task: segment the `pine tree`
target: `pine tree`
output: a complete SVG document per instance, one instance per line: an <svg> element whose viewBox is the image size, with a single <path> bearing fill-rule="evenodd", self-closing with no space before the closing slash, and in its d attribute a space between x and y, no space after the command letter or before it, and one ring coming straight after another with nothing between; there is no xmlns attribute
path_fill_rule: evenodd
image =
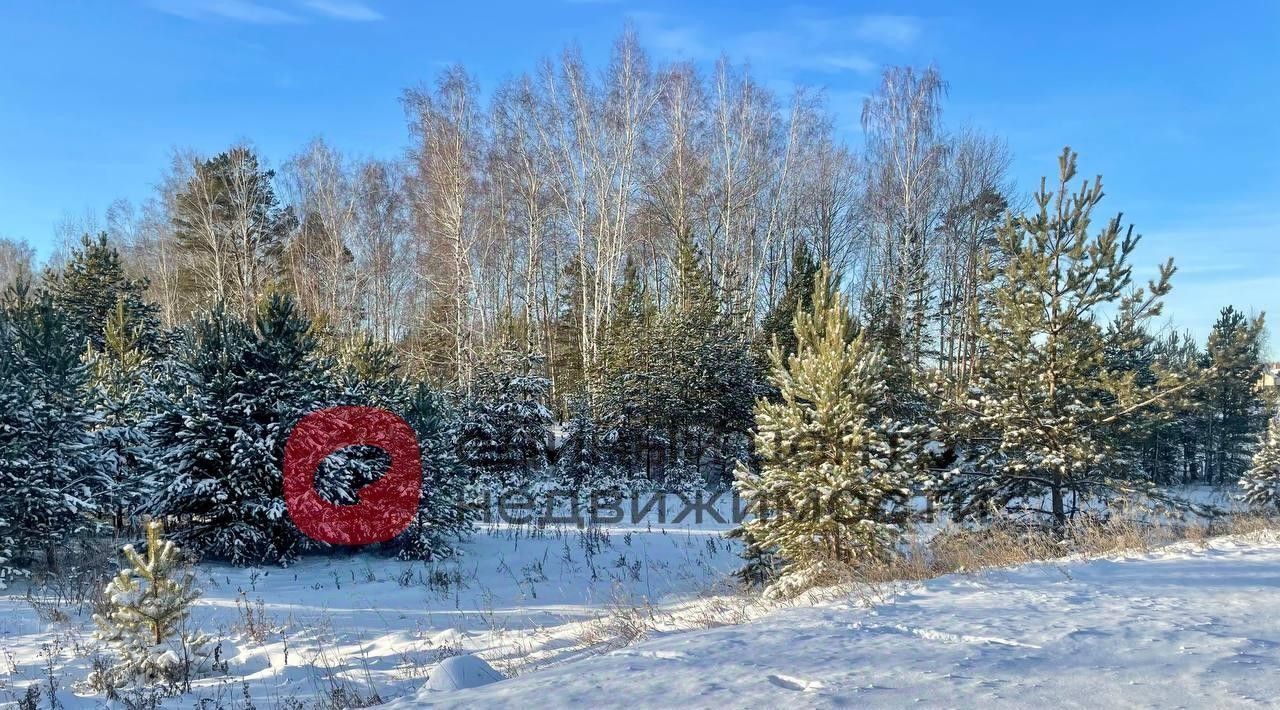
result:
<svg viewBox="0 0 1280 710"><path fill-rule="evenodd" d="M885 415L884 358L861 337L849 338L850 319L841 297L828 288L829 271L823 270L814 291L811 311L799 310L794 319L797 352L785 360L780 346L771 349L771 380L781 394L781 401L760 400L756 406L756 448L761 464L758 473L740 464L736 486L756 512L737 532L753 553L775 556L782 562L781 576L768 588L773 595L790 596L812 586L836 581L846 566L890 555L910 519L909 497L919 477L919 431Z"/></svg>
<svg viewBox="0 0 1280 710"><path fill-rule="evenodd" d="M423 488L419 513L406 531L393 542L403 559L438 559L456 553L456 543L470 532L477 517L472 471L457 456L459 424L456 412L449 407L444 397L423 383L411 387L404 417L415 431L422 458Z"/></svg>
<svg viewBox="0 0 1280 710"><path fill-rule="evenodd" d="M91 432L97 422L88 402L88 369L81 359L81 349L72 326L47 293L33 294L21 283L11 290L0 312L0 492L0 586L21 573L42 553L47 563L55 563L55 550L66 547L73 534L93 527L97 499L109 486L109 469L93 442Z"/></svg>
<svg viewBox="0 0 1280 710"><path fill-rule="evenodd" d="M275 173L262 166L256 153L250 148L237 146L197 164L192 177L174 197L173 220L176 244L186 257L182 278L185 296L199 308L209 302L217 303L246 319L252 318L255 305L266 291L277 271L288 236L299 224L291 207L280 205L273 184Z"/></svg>
<svg viewBox="0 0 1280 710"><path fill-rule="evenodd" d="M1240 479L1239 484L1243 490L1241 498L1250 505L1263 506L1271 506L1280 505L1280 419L1272 418L1269 423L1267 431L1261 438L1253 457L1251 466Z"/></svg>
<svg viewBox="0 0 1280 710"><path fill-rule="evenodd" d="M1250 319L1232 307L1224 307L1209 336L1205 356L1206 375L1195 396L1201 404L1203 415L1200 423L1205 447L1205 477L1209 483L1223 484L1237 480L1249 466L1250 448L1266 431L1270 403L1257 385L1263 370L1263 338L1266 329L1262 316Z"/></svg>
<svg viewBox="0 0 1280 710"><path fill-rule="evenodd" d="M145 430L140 424L149 414L145 395L147 387L145 372L152 358L143 347L143 328L131 320L125 301L122 297L106 323L102 350L90 350L88 357L93 383L97 390L100 423L95 433L98 448L105 454L107 463L111 470L111 484L100 507L111 513L116 533L120 534L128 524L132 515L155 493L155 481L150 477L152 452Z"/></svg>
<svg viewBox="0 0 1280 710"><path fill-rule="evenodd" d="M60 272L48 274L45 279L56 307L65 313L71 328L81 339L88 339L93 350L100 351L106 347L105 324L119 308L125 311L125 318L136 331L135 339L142 352L149 356L157 354L160 348L158 307L145 301L144 295L148 285L146 281L131 279L126 274L124 262L117 248L109 242L106 233L101 233L96 239L84 234L79 248L73 249L67 263Z"/></svg>
<svg viewBox="0 0 1280 710"><path fill-rule="evenodd" d="M782 349L784 356L789 356L795 352L796 344L793 326L795 312L810 307L820 265L806 244L800 242L793 251L791 266L780 298L766 314L762 320L759 334L760 348L766 355L773 342L777 342Z"/></svg>
<svg viewBox="0 0 1280 710"><path fill-rule="evenodd" d="M551 384L542 371L544 359L537 354L498 354L495 364L477 371L466 405L459 442L462 460L501 487L520 486L545 470L547 463L547 446L552 417L547 404Z"/></svg>
<svg viewBox="0 0 1280 710"><path fill-rule="evenodd" d="M1068 191L1076 173L1076 155L1067 149L1060 158L1060 188L1055 194L1042 185L1035 197L1038 212L1024 216L1010 216L999 232L1001 250L1008 258L1002 272L988 274L995 280L990 311L980 328L982 356L973 384L949 405L963 450L960 464L943 484L949 505L956 518L981 517L1004 511L1047 515L1059 529L1086 501L1138 493L1165 499L1136 464L1139 433L1161 421L1163 410L1188 383L1177 383L1165 372L1154 382L1141 380L1136 372L1107 368L1108 353L1132 348L1132 335L1160 312L1160 299L1168 293L1173 262L1166 263L1147 289L1130 289L1131 271L1128 260L1139 240L1131 230L1123 230L1118 215L1093 237L1089 235L1092 213L1103 196L1100 180ZM1100 323L1104 311L1112 311L1113 328Z"/></svg>
<svg viewBox="0 0 1280 710"><path fill-rule="evenodd" d="M1161 484L1189 484L1201 478L1203 459L1203 430L1204 410L1199 387L1188 388L1188 396L1174 399L1169 404L1170 416L1164 421L1158 422L1143 444L1146 467L1154 481ZM1189 332L1170 332L1165 338L1154 341L1152 372L1168 371L1176 381L1200 382L1204 379L1204 357L1196 338Z"/></svg>
<svg viewBox="0 0 1280 710"><path fill-rule="evenodd" d="M129 683L145 684L176 680L184 665L196 659L209 641L208 636L183 629L192 604L202 593L194 584L194 574L185 568L181 550L174 543L163 538L163 527L158 521L147 525L146 555L137 552L133 545L125 545L123 553L128 565L106 586L106 610L93 616L97 629L96 636L110 646L119 658L107 676L94 679L104 687L119 687Z"/></svg>
<svg viewBox="0 0 1280 710"><path fill-rule="evenodd" d="M307 544L287 517L283 495L283 453L288 434L304 414L330 405L334 398L329 364L318 356L308 320L299 315L291 298L273 295L261 304L253 322L248 323L218 307L192 325L175 361L167 365L170 385L154 408L159 414L148 424L160 453L157 460L162 487L150 509L155 515L174 519L173 538L194 552L240 564L288 562ZM348 481L329 481L332 491L355 491Z"/></svg>

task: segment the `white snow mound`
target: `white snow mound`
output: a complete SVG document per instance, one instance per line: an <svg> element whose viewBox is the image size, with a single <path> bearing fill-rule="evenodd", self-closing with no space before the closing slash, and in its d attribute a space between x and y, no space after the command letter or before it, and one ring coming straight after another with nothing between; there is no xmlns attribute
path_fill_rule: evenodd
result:
<svg viewBox="0 0 1280 710"><path fill-rule="evenodd" d="M470 654L450 657L441 662L430 674L427 685L428 689L436 691L449 691L473 688L504 680L504 676L483 660Z"/></svg>

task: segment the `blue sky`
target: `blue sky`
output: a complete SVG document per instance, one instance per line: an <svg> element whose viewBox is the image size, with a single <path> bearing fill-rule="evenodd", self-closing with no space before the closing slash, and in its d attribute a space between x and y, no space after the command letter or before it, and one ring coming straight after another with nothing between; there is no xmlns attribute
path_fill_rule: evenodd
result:
<svg viewBox="0 0 1280 710"><path fill-rule="evenodd" d="M971 125L1006 137L1014 154L1013 176L1024 191L1055 168L1055 157L1065 143L1080 152L1082 172L1105 174L1107 212L1122 210L1145 236L1137 261L1144 269L1172 254L1181 268L1167 310L1177 324L1204 333L1223 304L1280 315L1280 2L881 3L679 2L636 0L477 2L423 0L122 0L97 2L0 0L0 235L27 239L47 255L55 224L67 214L100 213L115 198L145 199L176 146L211 152L248 138L276 165L317 135L355 154L389 157L401 154L408 139L398 97L404 88L431 79L443 64L462 62L487 88L575 41L598 67L624 22L631 21L654 56L710 62L722 52L751 63L756 74L784 95L796 83L825 85L841 125L856 144L859 105L882 64L937 64L951 86L945 121L951 126Z"/></svg>

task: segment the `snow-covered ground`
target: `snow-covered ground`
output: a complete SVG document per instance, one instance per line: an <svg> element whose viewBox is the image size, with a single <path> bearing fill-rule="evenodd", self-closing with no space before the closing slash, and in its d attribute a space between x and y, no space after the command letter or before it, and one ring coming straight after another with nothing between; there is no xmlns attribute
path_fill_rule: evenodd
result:
<svg viewBox="0 0 1280 710"><path fill-rule="evenodd" d="M806 601L773 607L736 591L729 573L740 565L736 546L722 537L727 525L705 521L662 524L653 520L591 532L574 528L482 527L455 561L438 564L407 563L369 555L307 559L291 568L243 569L202 564L198 571L205 593L193 613L193 623L220 640L224 671L196 681L190 693L163 701L166 707L249 708L354 706L382 700L396 707L692 707L877 705L882 706L1156 706L1221 707L1275 703L1280 686L1280 534L1217 539L1204 546L1183 544L1147 554L1029 565L876 590L828 590ZM74 686L89 674L96 653L88 607L55 598L56 587L32 596L20 585L0 595L0 705L16 702L33 683L46 693L52 677L63 707L97 707L104 699ZM443 661L459 674L482 678L484 668L445 659L474 653L507 677L478 688L440 692Z"/></svg>
<svg viewBox="0 0 1280 710"><path fill-rule="evenodd" d="M871 607L855 596L779 610L741 625L665 635L599 656L478 688L446 693L424 690L399 707L527 707L542 706L658 708L879 706L886 707L1273 707L1280 694L1280 536L1271 533L1244 538L1218 538L1205 547L1183 544L1148 554L1054 564L1036 564L970 576L954 575L903 588Z"/></svg>
<svg viewBox="0 0 1280 710"><path fill-rule="evenodd" d="M631 640L640 630L694 628L740 620L754 602L735 593L730 573L742 564L737 546L721 535L730 526L691 516L677 524L661 523L653 513L639 523L589 530L567 525L535 530L530 526L482 525L454 560L436 564L405 562L369 554L306 559L288 568L249 569L200 564L197 584L205 591L192 613L192 625L220 640L219 660L226 662L226 671L197 681L189 695L168 700L166 706L190 707L199 697L214 700L210 707L243 707L247 696L258 708L279 707L286 697L328 706L339 694L338 704L390 699L417 692L438 662L455 654L476 653L508 677L607 651ZM98 706L102 699L72 685L90 674L95 650L90 606L58 599L60 589L43 588L28 598L29 587L19 584L0 594L0 705L18 700L33 682L47 692L50 664L65 707ZM681 507L673 501L665 519L673 520Z"/></svg>

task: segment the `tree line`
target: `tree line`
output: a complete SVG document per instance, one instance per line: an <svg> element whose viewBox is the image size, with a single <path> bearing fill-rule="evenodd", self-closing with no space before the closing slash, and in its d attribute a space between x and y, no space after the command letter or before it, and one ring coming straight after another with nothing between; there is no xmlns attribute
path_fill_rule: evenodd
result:
<svg viewBox="0 0 1280 710"><path fill-rule="evenodd" d="M626 31L603 68L591 69L574 49L482 94L462 66L403 94L409 147L399 160L353 160L319 138L275 170L247 143L208 157L180 151L143 205L113 204L103 224L67 224L78 236L40 273L24 243L0 242L0 275L9 287L0 319L1 479L18 492L0 515L0 563L13 573L69 531L97 527L127 530L142 516L164 517L184 548L239 562L287 560L309 548L283 514L279 475L284 438L302 413L330 404L374 404L400 413L418 431L430 484L464 497L476 485L511 487L552 480L579 490L726 485L787 464L761 442L762 415L781 402L811 407L840 388L794 393L796 372L828 340L860 344L820 360L822 368L862 367L860 443L839 439L851 453L879 441L915 441L910 468L925 476L871 506L922 491L960 517L1027 507L1059 522L1097 495L1193 482L1230 483L1244 472L1271 410L1257 386L1266 345L1263 321L1225 307L1206 344L1154 325L1174 273L1171 261L1146 288L1133 288L1129 259L1138 237L1116 217L1092 229L1101 182L1075 183L1075 155L1064 152L1057 186L1020 199L1008 178L1009 153L999 138L943 125L946 85L935 68L888 67L861 112L864 143L858 151L841 141L821 92L803 88L783 101L726 59L705 73L686 63L654 64ZM443 554L470 522L466 514L428 508L394 550L415 557ZM383 465L377 451L353 450L331 458L321 476L334 502L349 500ZM836 467L846 484L859 480L853 458Z"/></svg>

